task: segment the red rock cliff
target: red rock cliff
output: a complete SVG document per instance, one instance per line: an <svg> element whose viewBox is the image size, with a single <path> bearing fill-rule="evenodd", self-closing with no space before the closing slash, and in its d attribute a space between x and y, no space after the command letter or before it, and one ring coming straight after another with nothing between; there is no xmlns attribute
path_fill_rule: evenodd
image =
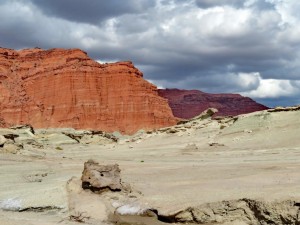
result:
<svg viewBox="0 0 300 225"><path fill-rule="evenodd" d="M195 117L208 108L215 108L219 110L215 116L234 116L247 113L268 109L269 108L258 103L247 97L244 97L238 94L210 94L206 93L196 90L190 90L168 89L159 89L159 95L169 100L169 104L172 109L174 116L181 118L188 119Z"/></svg>
<svg viewBox="0 0 300 225"><path fill-rule="evenodd" d="M53 49L49 50L35 49L27 49L18 51L0 48L0 115L2 124L12 125L17 124L30 124L37 128L62 127L72 127L78 129L97 129L110 132L115 131L131 134L140 129L152 129L172 125L177 122L166 100L158 95L156 86L143 79L143 74L129 62L121 62L109 64L99 64L88 57L86 53L78 49Z"/></svg>

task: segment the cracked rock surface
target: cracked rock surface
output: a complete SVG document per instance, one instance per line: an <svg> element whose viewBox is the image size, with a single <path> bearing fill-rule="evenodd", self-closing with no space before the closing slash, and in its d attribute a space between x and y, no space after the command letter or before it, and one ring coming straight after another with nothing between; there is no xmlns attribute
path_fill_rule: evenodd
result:
<svg viewBox="0 0 300 225"><path fill-rule="evenodd" d="M107 189L114 191L119 191L122 189L120 173L121 171L118 165L117 164L111 165L102 165L92 160L90 160L84 163L84 170L83 170L81 179L82 181L82 185L83 189L89 189L93 191L99 191Z"/></svg>

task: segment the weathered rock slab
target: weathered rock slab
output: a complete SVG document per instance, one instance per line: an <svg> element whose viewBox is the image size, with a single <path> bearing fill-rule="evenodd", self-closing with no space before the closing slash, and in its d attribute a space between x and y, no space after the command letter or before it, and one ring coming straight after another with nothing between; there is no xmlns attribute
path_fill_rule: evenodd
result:
<svg viewBox="0 0 300 225"><path fill-rule="evenodd" d="M120 191L122 188L121 180L120 175L120 170L118 164L110 165L102 165L92 160L90 160L86 162L85 161L84 168L81 179L82 181L82 188L85 189L89 189L95 192L104 190L108 189L114 191Z"/></svg>

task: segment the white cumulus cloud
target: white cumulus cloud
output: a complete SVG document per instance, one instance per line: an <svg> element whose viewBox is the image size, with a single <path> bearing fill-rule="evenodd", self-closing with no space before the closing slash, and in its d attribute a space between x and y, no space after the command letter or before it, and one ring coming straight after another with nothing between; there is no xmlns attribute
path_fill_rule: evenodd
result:
<svg viewBox="0 0 300 225"><path fill-rule="evenodd" d="M240 93L243 95L248 96L254 98L271 98L286 97L295 95L300 93L300 86L296 86L300 83L300 81L296 81L293 86L293 84L290 80L274 79L262 79L259 75L259 84L257 88L250 91Z"/></svg>

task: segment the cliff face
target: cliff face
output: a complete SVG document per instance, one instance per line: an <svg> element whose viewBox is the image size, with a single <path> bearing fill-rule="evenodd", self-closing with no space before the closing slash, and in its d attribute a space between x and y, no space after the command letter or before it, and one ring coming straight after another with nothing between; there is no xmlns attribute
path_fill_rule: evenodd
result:
<svg viewBox="0 0 300 225"><path fill-rule="evenodd" d="M20 124L30 124L37 128L62 127L70 127L78 129L96 129L110 132L115 131L131 134L140 129L150 129L173 125L177 122L166 100L158 95L156 86L143 79L143 74L129 62L121 62L109 64L99 64L88 57L86 53L78 49L53 49L49 50L35 49L27 49L18 51L0 48L0 114L2 126Z"/></svg>
<svg viewBox="0 0 300 225"><path fill-rule="evenodd" d="M159 89L159 95L167 99L171 108L173 112L174 116L181 118L188 119L195 117L208 108L215 108L219 110L214 116L234 116L247 113L268 109L268 107L257 103L250 98L242 96L238 94L210 94L206 93L196 90L189 90L167 89Z"/></svg>

